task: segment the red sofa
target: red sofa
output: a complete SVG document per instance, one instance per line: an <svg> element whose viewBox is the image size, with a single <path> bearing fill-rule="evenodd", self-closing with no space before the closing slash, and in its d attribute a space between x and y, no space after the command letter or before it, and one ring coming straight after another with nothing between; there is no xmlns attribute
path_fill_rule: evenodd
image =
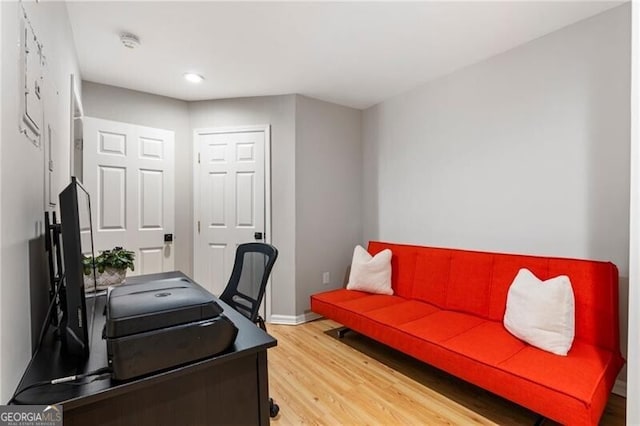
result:
<svg viewBox="0 0 640 426"><path fill-rule="evenodd" d="M595 261L504 254L370 242L368 251L375 254L386 248L392 249L392 296L339 289L310 296L312 311L338 322L349 328L528 408L548 418L564 424L598 424L616 378L624 362L620 353L618 313L618 273L615 264ZM569 275L575 296L575 337L573 345L566 357L555 355L524 343L507 332L502 323L509 286L520 268L527 268L543 280L560 275Z"/></svg>

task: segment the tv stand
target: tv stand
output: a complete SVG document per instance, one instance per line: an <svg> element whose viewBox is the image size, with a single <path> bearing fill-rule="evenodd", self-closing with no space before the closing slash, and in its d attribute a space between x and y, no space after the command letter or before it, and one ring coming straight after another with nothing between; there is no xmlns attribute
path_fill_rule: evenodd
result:
<svg viewBox="0 0 640 426"><path fill-rule="evenodd" d="M269 424L269 411L267 349L276 345L277 341L222 301L217 300L226 315L238 328L238 335L233 346L223 354L138 378L122 382L107 379L80 386L74 386L62 384L31 389L20 395L16 400L22 404L63 404L64 426L87 425L158 425ZM95 317L89 358L80 369L62 355L60 342L49 332L36 358L24 377L24 384L91 371L107 365L106 345L101 335L105 319L103 315L105 296L99 296L96 301ZM180 271L127 278L127 282L131 283L184 276Z"/></svg>

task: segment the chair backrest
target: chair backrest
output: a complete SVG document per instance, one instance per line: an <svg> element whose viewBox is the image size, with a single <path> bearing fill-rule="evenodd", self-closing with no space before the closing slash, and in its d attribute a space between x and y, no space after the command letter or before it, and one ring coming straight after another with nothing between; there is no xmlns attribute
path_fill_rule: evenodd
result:
<svg viewBox="0 0 640 426"><path fill-rule="evenodd" d="M278 251L274 246L264 243L245 243L238 246L236 252L233 270L227 286L219 298L252 321L256 322L258 318L258 311L264 295L268 279L278 255Z"/></svg>

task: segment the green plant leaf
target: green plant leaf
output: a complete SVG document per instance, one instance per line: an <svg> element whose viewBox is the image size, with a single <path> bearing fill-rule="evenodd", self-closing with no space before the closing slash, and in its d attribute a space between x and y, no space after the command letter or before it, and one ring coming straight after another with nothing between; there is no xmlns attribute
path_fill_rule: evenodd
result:
<svg viewBox="0 0 640 426"><path fill-rule="evenodd" d="M120 270L126 269L128 268L134 271L134 266L135 252L126 250L121 247L115 247L114 249L102 251L95 259L94 264L100 273L104 272L105 268L111 267ZM91 265L90 257L88 261L82 265L88 265L89 269Z"/></svg>

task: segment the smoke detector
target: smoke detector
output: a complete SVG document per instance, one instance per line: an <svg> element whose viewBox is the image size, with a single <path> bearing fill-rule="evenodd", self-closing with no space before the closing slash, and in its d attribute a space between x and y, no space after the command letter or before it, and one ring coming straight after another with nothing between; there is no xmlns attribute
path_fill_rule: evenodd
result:
<svg viewBox="0 0 640 426"><path fill-rule="evenodd" d="M123 46L127 48L132 49L139 47L141 43L140 42L139 38L135 35L130 33L120 33L120 41L122 42Z"/></svg>

